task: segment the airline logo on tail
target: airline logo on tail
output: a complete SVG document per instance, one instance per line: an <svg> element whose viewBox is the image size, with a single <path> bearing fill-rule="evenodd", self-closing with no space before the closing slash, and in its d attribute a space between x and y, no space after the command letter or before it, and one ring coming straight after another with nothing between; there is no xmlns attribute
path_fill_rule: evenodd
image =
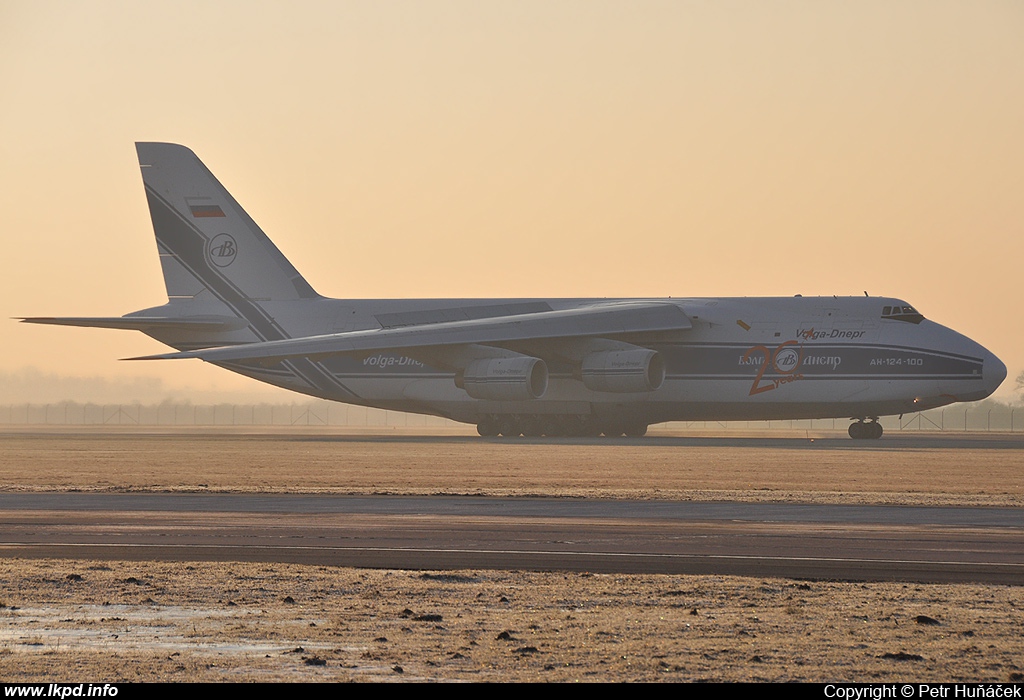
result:
<svg viewBox="0 0 1024 700"><path fill-rule="evenodd" d="M208 244L207 252L209 260L218 267L223 268L229 266L235 259L237 252L237 244L234 238L226 233L221 233L214 237Z"/></svg>

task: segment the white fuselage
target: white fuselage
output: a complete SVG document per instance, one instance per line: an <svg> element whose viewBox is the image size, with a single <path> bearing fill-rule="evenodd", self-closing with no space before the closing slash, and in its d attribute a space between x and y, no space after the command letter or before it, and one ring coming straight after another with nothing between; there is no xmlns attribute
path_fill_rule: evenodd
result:
<svg viewBox="0 0 1024 700"><path fill-rule="evenodd" d="M548 362L549 382L543 397L525 401L476 400L456 385L453 370L435 367L414 352L374 352L360 356L338 356L261 366L239 363L222 363L227 368L278 386L330 400L447 417L473 423L485 415L592 415L603 417L626 413L650 424L670 420L740 420L877 416L910 412L987 397L1005 377L1005 367L992 353L960 334L926 319L913 322L883 317L882 308L907 306L902 300L873 297L790 297L786 298L720 298L671 300L692 320L692 328L644 345L660 352L665 364L665 381L655 391L628 393L593 391L584 386L571 363ZM499 315L594 305L594 299L436 300L339 300L320 298L260 303L273 322L200 338L179 332L150 332L154 337L180 350L238 344L443 321L468 314ZM521 347L511 342L503 347L532 354L543 341L524 339ZM172 303L159 309L165 316L176 305ZM210 314L223 311L214 302ZM193 300L187 313L198 312Z"/></svg>

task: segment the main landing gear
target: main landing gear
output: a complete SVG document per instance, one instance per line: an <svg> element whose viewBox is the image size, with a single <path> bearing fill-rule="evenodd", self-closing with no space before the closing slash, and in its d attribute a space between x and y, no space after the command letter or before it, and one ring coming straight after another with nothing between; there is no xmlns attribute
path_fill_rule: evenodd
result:
<svg viewBox="0 0 1024 700"><path fill-rule="evenodd" d="M588 415L541 416L517 415L485 416L477 424L478 433L484 437L517 437L521 435L528 437L597 437L603 435L607 437L642 437L646 434L648 426L645 422L619 422L613 421L601 422Z"/></svg>
<svg viewBox="0 0 1024 700"><path fill-rule="evenodd" d="M877 422L877 418L873 418L866 423L864 419L860 419L850 424L848 432L851 438L856 439L877 439L881 437L883 433L883 427Z"/></svg>

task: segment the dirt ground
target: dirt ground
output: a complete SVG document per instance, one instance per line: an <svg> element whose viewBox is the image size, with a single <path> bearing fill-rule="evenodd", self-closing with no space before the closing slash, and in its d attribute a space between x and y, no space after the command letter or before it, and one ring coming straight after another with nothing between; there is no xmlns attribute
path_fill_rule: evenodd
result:
<svg viewBox="0 0 1024 700"><path fill-rule="evenodd" d="M192 681L455 680L486 681L1018 681L1024 679L1024 586L941 585L831 582L709 576L610 575L490 571L417 572L349 569L281 564L128 562L0 559L0 678L6 681L97 682L148 680ZM95 433L0 434L0 490L204 491L509 494L823 502L1024 505L1024 440L999 449L960 442L954 450L911 441L852 446L829 439L626 443L537 443L392 436Z"/></svg>
<svg viewBox="0 0 1024 700"><path fill-rule="evenodd" d="M1024 587L816 582L707 576L606 575L486 571L419 572L364 570L272 564L181 564L42 560L0 562L4 609L0 609L0 676L6 681L93 682L134 681L450 681L916 681L1007 681L1024 679Z"/></svg>

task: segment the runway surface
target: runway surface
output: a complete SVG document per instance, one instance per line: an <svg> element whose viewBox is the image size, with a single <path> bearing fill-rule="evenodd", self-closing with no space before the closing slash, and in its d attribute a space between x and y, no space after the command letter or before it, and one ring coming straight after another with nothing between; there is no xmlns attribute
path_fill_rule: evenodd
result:
<svg viewBox="0 0 1024 700"><path fill-rule="evenodd" d="M1024 584L1024 514L1020 509L603 500L598 499L212 494L1 493L0 498L0 556L148 560L267 561L382 568L433 569L486 568L641 573L710 574L823 579Z"/></svg>

